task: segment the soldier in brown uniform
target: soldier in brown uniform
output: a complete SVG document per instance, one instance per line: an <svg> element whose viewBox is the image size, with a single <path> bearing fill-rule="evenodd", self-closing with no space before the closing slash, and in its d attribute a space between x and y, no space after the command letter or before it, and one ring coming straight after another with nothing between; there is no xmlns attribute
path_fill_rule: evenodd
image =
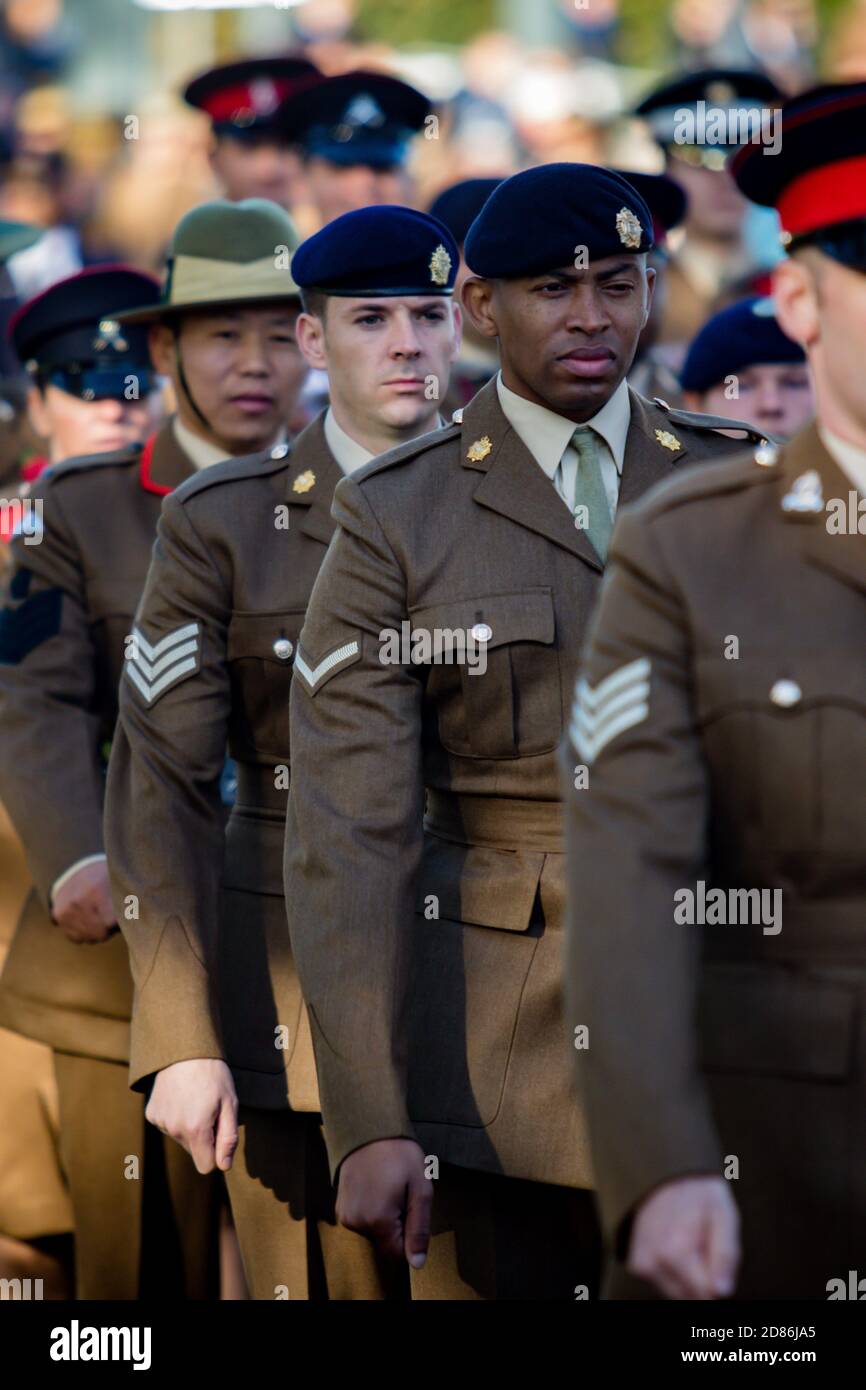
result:
<svg viewBox="0 0 866 1390"><path fill-rule="evenodd" d="M378 1260L368 1241L335 1225L309 1028L288 943L282 887L282 851L290 760L288 717L292 662L309 595L334 528L329 508L336 483L388 447L438 426L437 405L459 346L459 312L450 304L458 251L442 225L408 208L384 207L350 212L302 245L292 263L311 311L299 319L299 337L313 366L328 369L332 405L287 449L223 464L178 489L165 503L151 570L135 622L142 650L167 653L156 676L141 657L128 662L109 774L106 831L117 903L138 986L132 1028L132 1083L141 1090L154 1081L146 1116L188 1148L201 1171L224 1168L251 1291L259 1299L383 1298L402 1295L406 1271ZM227 744L238 765L238 798L226 832L220 811L218 779ZM132 895L141 909L127 920L120 905Z"/></svg>
<svg viewBox="0 0 866 1390"><path fill-rule="evenodd" d="M626 181L598 167L561 163L530 170L500 184L467 235L466 258L475 275L464 287L463 302L479 329L499 339L503 371L464 409L461 422L380 458L336 489L333 513L339 524L315 586L298 645L291 703L293 777L286 831L286 896L293 950L309 1010L331 1166L338 1179L338 1216L410 1268L417 1298L563 1298L592 1294L599 1251L583 1118L572 1097L559 997L564 871L555 752L588 613L597 593L614 508L674 469L733 449L708 418L669 411L630 392L624 379L649 308L651 219L644 202Z"/></svg>
<svg viewBox="0 0 866 1390"><path fill-rule="evenodd" d="M175 233L167 294L154 315L159 288L143 276L94 313L89 293L68 317L70 333L80 335L77 375L64 378L68 390L100 397L108 373L114 384L127 339L143 331L119 322L118 315L149 299L138 319L161 319L149 334L154 364L171 376L180 409L147 443L55 465L37 480L29 499L40 522L35 545L25 533L13 542L14 566L3 602L0 707L4 739L0 792L24 843L37 891L28 900L0 981L0 1023L53 1047L60 1095L62 1157L70 1185L76 1223L77 1287L79 1297L205 1296L212 1290L212 1185L198 1176L185 1153L145 1129L142 1099L129 1093L127 1078L132 987L126 947L116 927L105 863L102 820L104 770L116 715L116 692L128 633L146 574L162 499L177 483L229 452L245 452L279 438L304 370L292 335L297 306L283 253L295 240L291 221L271 203L209 204L185 216ZM46 392L58 391L52 354L35 332L31 355L37 379ZM142 374L121 384L133 394Z"/></svg>
<svg viewBox="0 0 866 1390"><path fill-rule="evenodd" d="M610 1292L618 1297L819 1299L861 1297L866 1266L866 1055L862 1022L866 999L866 851L860 814L866 773L866 523L866 403L862 383L866 325L866 83L807 92L784 107L782 153L771 160L752 148L734 158L732 170L743 193L777 209L791 256L774 273L779 324L805 348L815 383L818 417L780 450L766 448L671 481L622 515L578 690L565 757L569 785L575 763L588 767L588 784L569 791L571 1026L586 1030L588 1045L578 1053L601 1208L614 1253L628 1263L615 1270Z"/></svg>

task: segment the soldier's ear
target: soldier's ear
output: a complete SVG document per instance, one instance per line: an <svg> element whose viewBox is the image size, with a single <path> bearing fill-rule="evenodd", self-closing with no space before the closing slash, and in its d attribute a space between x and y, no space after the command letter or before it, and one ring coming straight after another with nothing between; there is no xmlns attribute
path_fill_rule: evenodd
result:
<svg viewBox="0 0 866 1390"><path fill-rule="evenodd" d="M174 343L174 334L168 324L162 323L156 323L151 326L148 335L148 345L151 358L155 371L160 375L171 376L175 366Z"/></svg>
<svg viewBox="0 0 866 1390"><path fill-rule="evenodd" d="M327 370L326 338L324 320L317 314L304 311L299 314L295 326L296 339L300 350L308 365L315 369Z"/></svg>
<svg viewBox="0 0 866 1390"><path fill-rule="evenodd" d="M804 251L798 255L782 261L775 268L773 274L773 294L778 322L784 333L807 350L818 341L820 327L818 269L812 262L808 251Z"/></svg>
<svg viewBox="0 0 866 1390"><path fill-rule="evenodd" d="M35 433L42 439L49 439L51 434L50 421L45 401L41 387L35 383L28 386L27 397L27 410L30 423Z"/></svg>
<svg viewBox="0 0 866 1390"><path fill-rule="evenodd" d="M461 291L461 297L463 305L469 318L478 332L487 337L493 338L498 336L498 328L493 307L494 281L470 275L464 282Z"/></svg>

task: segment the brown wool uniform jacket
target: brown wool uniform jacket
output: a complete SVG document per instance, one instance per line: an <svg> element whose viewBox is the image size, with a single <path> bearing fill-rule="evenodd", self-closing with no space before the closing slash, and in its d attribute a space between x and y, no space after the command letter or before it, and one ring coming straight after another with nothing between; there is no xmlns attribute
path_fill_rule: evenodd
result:
<svg viewBox="0 0 866 1390"><path fill-rule="evenodd" d="M687 1173L724 1170L743 1215L744 1254L739 1297L827 1298L827 1281L866 1268L866 845L863 830L866 757L866 543L862 534L830 534L825 503L850 497L853 487L810 426L784 449L777 464L759 465L752 454L682 476L649 495L620 518L566 742L570 898L567 975L570 1024L588 1027L588 1046L574 1054L585 1096L602 1213L610 1236L624 1235L626 1218L655 1186ZM731 925L728 894L735 889L767 891L761 921L744 908ZM699 921L698 894L723 889L723 916L705 909ZM588 764L588 786L573 790L570 773L576 763ZM777 889L781 918L771 923ZM694 924L683 890L693 893Z"/></svg>
<svg viewBox="0 0 866 1390"><path fill-rule="evenodd" d="M141 652L127 664L120 692L120 716L109 769L106 832L115 901L129 949L136 989L132 1028L131 1081L142 1086L154 1072L178 1061L198 1057L221 1057L231 1066L241 1103L317 1112L319 1105L308 1024L290 952L282 890L282 852L289 769L289 697L295 649L313 583L335 526L329 512L335 484L344 476L326 443L320 415L288 449L214 465L166 498L150 571L134 624ZM227 749L237 763L238 795L226 828L218 785ZM137 898L138 916L126 915L124 901Z"/></svg>
<svg viewBox="0 0 866 1390"><path fill-rule="evenodd" d="M299 645L292 695L293 780L286 834L286 897L293 948L310 1014L332 1168L354 1149L378 1138L415 1134L428 1152L465 1166L569 1185L590 1182L584 1124L574 1103L560 998L560 947L565 881L556 754L588 614L603 570L590 543L500 409L494 380L463 410L462 422L383 456L337 487L333 512L339 526L316 583ZM633 395L620 498L625 503L677 467L738 448L701 418L670 412ZM485 636L486 672L472 674L466 665L383 661L380 634L406 624L437 637L446 655L472 627Z"/></svg>
<svg viewBox="0 0 866 1390"><path fill-rule="evenodd" d="M117 685L123 664L124 645L146 575L163 494L195 471L167 422L155 436L152 446L70 460L48 469L35 482L29 497L42 507L42 535L39 544L26 544L23 536L11 541L12 563L0 605L0 725L4 747L0 759L0 796L23 842L35 888L26 902L0 980L0 1024L64 1051L120 1062L128 1058L128 1023L132 992L126 947L119 933L93 947L71 943L48 916L50 887L73 863L104 850L102 823L105 767L117 712Z"/></svg>

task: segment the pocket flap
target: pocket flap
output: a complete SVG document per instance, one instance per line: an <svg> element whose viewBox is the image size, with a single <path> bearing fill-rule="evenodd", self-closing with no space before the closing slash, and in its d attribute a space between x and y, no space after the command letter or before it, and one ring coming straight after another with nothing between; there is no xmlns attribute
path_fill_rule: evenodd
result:
<svg viewBox="0 0 866 1390"><path fill-rule="evenodd" d="M699 1008L702 1060L707 1069L832 1080L845 1078L850 1072L853 1061L856 991L838 983L804 976L782 966L726 966L713 964L706 969Z"/></svg>
<svg viewBox="0 0 866 1390"><path fill-rule="evenodd" d="M438 918L508 931L523 932L531 925L538 885L545 856L541 853L504 850L483 846L462 844L445 840L428 832L425 836L417 899L417 911L433 922Z"/></svg>
<svg viewBox="0 0 866 1390"><path fill-rule="evenodd" d="M487 648L524 641L548 644L554 642L555 620L551 589L537 588L517 592L487 595L457 600L410 610L412 629L439 634L438 646L446 651L449 644L446 633L459 632L465 642L465 634L482 625L490 634L482 640Z"/></svg>
<svg viewBox="0 0 866 1390"><path fill-rule="evenodd" d="M230 619L227 636L227 657L228 661L250 657L257 657L288 665L294 656L298 635L304 619L304 610L272 613L253 613L235 612Z"/></svg>
<svg viewBox="0 0 866 1390"><path fill-rule="evenodd" d="M718 657L698 657L696 664L697 709L700 720L705 723L735 709L747 708L783 717L823 704L847 704L866 707L866 664L831 653L801 657L787 653L774 660L772 656L751 660L745 657L728 660Z"/></svg>

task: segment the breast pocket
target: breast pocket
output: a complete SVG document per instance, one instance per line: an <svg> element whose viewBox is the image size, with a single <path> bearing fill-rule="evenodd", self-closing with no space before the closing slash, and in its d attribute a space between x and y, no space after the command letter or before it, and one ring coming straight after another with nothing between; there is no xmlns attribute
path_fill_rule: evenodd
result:
<svg viewBox="0 0 866 1390"><path fill-rule="evenodd" d="M835 858L862 857L862 828L854 809L861 803L866 751L866 665L831 654L767 657L757 661L712 659L697 663L698 713L712 778L715 824L736 826L741 833L752 833L763 851L803 857L823 851Z"/></svg>
<svg viewBox="0 0 866 1390"><path fill-rule="evenodd" d="M289 751L289 697L293 665L298 637L304 618L304 609L265 614L238 612L232 613L227 634L227 656L232 702L230 742L233 755L242 761L253 761L262 756L288 761Z"/></svg>
<svg viewBox="0 0 866 1390"><path fill-rule="evenodd" d="M538 588L513 593L487 594L410 611L412 632L428 639L431 653L427 695L443 747L454 754L484 758L508 758L543 753L557 747L562 726L562 698L553 601L550 589Z"/></svg>

